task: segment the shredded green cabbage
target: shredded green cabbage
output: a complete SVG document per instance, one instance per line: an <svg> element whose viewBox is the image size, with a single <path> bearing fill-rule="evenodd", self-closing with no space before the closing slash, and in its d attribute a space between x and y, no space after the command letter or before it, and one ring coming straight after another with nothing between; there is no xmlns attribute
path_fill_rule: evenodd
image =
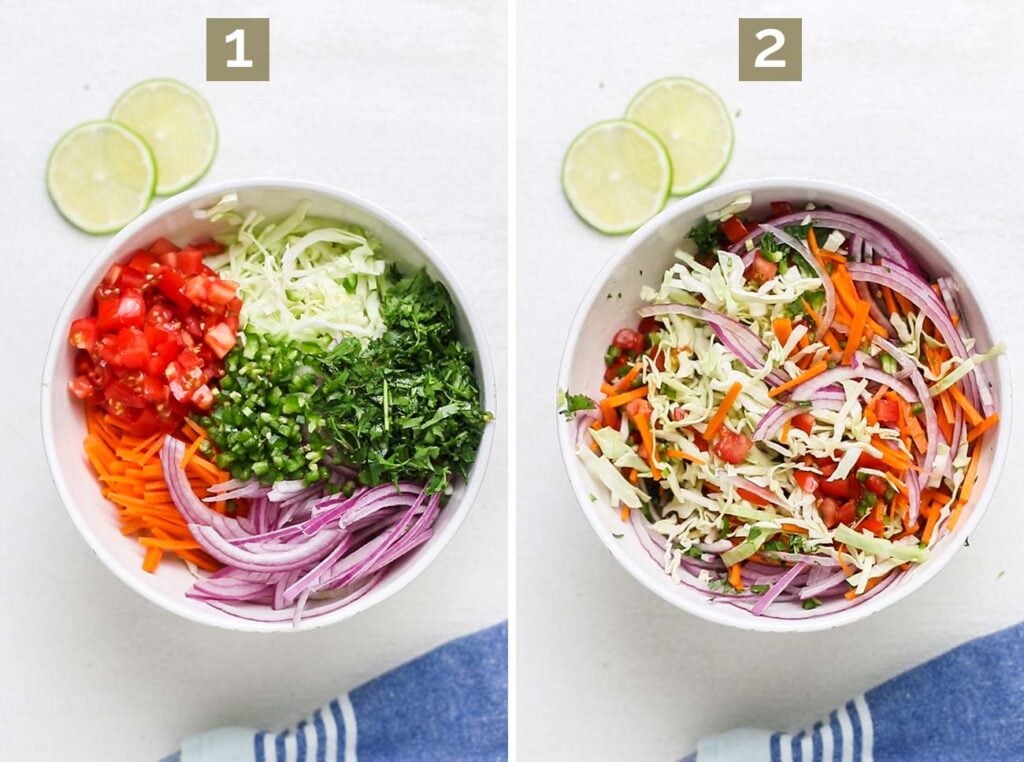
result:
<svg viewBox="0 0 1024 762"><path fill-rule="evenodd" d="M232 225L232 230L216 239L227 247L224 253L206 261L223 277L238 283L243 301L241 321L261 332L302 341L336 341L351 335L367 341L381 336L387 330L379 311L380 295L388 283L386 262L378 255L379 243L358 227L307 216L309 202L303 202L284 220L273 222L253 210L244 215L237 209L237 198L231 194L200 216Z"/></svg>

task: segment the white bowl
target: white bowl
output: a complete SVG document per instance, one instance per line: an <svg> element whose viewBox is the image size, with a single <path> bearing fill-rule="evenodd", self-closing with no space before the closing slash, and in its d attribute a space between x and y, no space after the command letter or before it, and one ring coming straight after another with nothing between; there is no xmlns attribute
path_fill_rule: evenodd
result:
<svg viewBox="0 0 1024 762"><path fill-rule="evenodd" d="M73 351L66 338L72 320L90 311L93 290L110 264L161 236L181 244L220 232L226 227L194 218L193 211L214 205L227 192L237 193L241 208L254 208L270 217L286 215L305 198L311 202L309 213L359 225L379 238L388 259L411 268L426 267L428 273L447 287L455 305L457 325L462 342L475 353L477 378L485 409L496 410L494 373L482 326L466 294L440 256L416 232L384 210L352 194L314 183L273 179L252 179L199 187L177 195L152 208L111 239L85 269L66 300L51 337L42 380L42 428L46 454L56 487L75 525L96 554L128 586L169 611L194 621L238 631L287 631L311 629L347 619L394 595L429 566L465 519L482 482L493 439L493 425L486 428L467 482L460 482L436 522L432 539L394 565L372 590L346 608L304 620L294 629L291 622L273 623L246 621L184 596L195 580L182 564L164 563L154 575L141 570L143 549L133 538L121 536L113 507L104 497L81 447L87 431L82 407L66 390L73 375Z"/></svg>
<svg viewBox="0 0 1024 762"><path fill-rule="evenodd" d="M672 205L633 234L603 268L590 287L572 322L559 373L558 388L597 397L604 369L603 353L616 329L635 324L641 286L659 287L664 271L674 262L673 253L695 222L707 212L720 209L743 192L751 192L754 203L750 213L754 218L765 213L771 200L834 205L838 210L864 215L889 228L911 248L929 275L952 275L959 285L965 320L980 349L988 349L998 337L989 308L977 298L980 293L968 271L937 236L901 210L869 194L835 184L799 179L766 179L710 188ZM711 602L706 594L675 582L648 556L633 533L606 500L607 491L594 481L575 455L572 424L558 426L562 456L580 508L603 543L625 569L650 590L677 607L707 620L755 631L809 631L825 629L862 619L904 598L934 576L947 564L979 521L991 499L1006 457L1010 436L1011 392L1008 361L1002 356L988 366L1001 418L995 437L985 436L978 485L955 531L936 542L929 560L864 602L841 611L821 613L806 619L775 619L757 616L724 602Z"/></svg>

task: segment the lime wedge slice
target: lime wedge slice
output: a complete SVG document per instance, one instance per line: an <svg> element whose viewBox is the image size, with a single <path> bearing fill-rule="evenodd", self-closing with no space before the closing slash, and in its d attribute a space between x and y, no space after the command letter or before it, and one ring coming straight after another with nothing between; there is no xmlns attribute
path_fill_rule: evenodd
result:
<svg viewBox="0 0 1024 762"><path fill-rule="evenodd" d="M153 196L156 179L156 164L151 151L143 139L130 129L111 121L95 121L82 124L72 129L60 139L49 157L46 173L47 190L59 212L76 227L93 234L104 234L117 231L145 210Z"/></svg>
<svg viewBox="0 0 1024 762"><path fill-rule="evenodd" d="M634 123L622 119L597 123L584 130L571 144L565 156L562 169L563 190L574 211L592 227L606 234L622 234L634 231L664 207L672 184L672 168L667 150L653 133Z"/></svg>
<svg viewBox="0 0 1024 762"><path fill-rule="evenodd" d="M626 118L645 127L658 136L665 145L671 157L674 175L672 195L683 195L692 193L706 186L721 174L730 159L733 146L733 126L727 109L717 94L702 84L689 78L676 77L655 81L637 94L627 108Z"/></svg>
<svg viewBox="0 0 1024 762"><path fill-rule="evenodd" d="M155 79L138 83L119 98L111 111L110 118L129 127L139 133L152 148L158 168L156 194L169 195L184 190L204 175L213 161L217 147L217 127L212 113L206 101L194 90L179 82L165 79Z"/></svg>

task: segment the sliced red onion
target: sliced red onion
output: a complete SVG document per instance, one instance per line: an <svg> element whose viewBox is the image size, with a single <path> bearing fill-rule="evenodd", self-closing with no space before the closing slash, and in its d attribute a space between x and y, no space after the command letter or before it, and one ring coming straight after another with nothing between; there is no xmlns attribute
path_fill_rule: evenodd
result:
<svg viewBox="0 0 1024 762"><path fill-rule="evenodd" d="M708 323L721 343L747 367L756 370L764 368L767 359L768 347L754 332L735 319L708 308L672 303L647 305L636 312L642 317L654 317L669 314L678 314ZM773 370L764 379L775 387L785 381L785 377L777 370Z"/></svg>
<svg viewBox="0 0 1024 762"><path fill-rule="evenodd" d="M819 340L824 336L832 325L836 311L836 294L834 285L823 265L808 249L804 244L780 229L768 224L762 224L761 229L774 235L779 241L792 248L805 258L821 281L825 294L824 308L821 317L821 324L817 327L816 336Z"/></svg>
<svg viewBox="0 0 1024 762"><path fill-rule="evenodd" d="M801 224L809 217L811 224L830 228L861 237L865 246L869 245L887 260L911 272L921 274L920 268L914 259L907 254L891 234L886 229L867 219L853 215L823 210L809 210L796 212L774 218L755 227L747 236L731 246L729 250L735 253L745 248L748 240L755 241L764 233L769 225L778 228L793 224Z"/></svg>
<svg viewBox="0 0 1024 762"><path fill-rule="evenodd" d="M788 571L780 577L778 581L772 585L770 589L760 597L751 610L751 613L755 616L760 616L771 603L777 599L796 578L809 567L805 564L801 563L794 566Z"/></svg>
<svg viewBox="0 0 1024 762"><path fill-rule="evenodd" d="M755 428L752 437L754 441L762 441L773 438L785 423L801 414L815 409L840 410L845 401L845 395L840 391L840 397L836 399L829 396L815 396L810 407L784 405L780 404L772 407L760 420ZM820 390L819 395L825 391Z"/></svg>
<svg viewBox="0 0 1024 762"><path fill-rule="evenodd" d="M643 517L641 511L634 509L630 511L630 522L635 532L637 537L644 549L660 568L664 568L664 549L656 543L649 532L648 523Z"/></svg>
<svg viewBox="0 0 1024 762"><path fill-rule="evenodd" d="M799 599L805 600L819 596L828 591L838 586L843 585L849 587L846 581L847 577L844 571L840 569L830 572L824 566L819 566L814 568L824 572L813 580L809 577L806 585L799 591Z"/></svg>
<svg viewBox="0 0 1024 762"><path fill-rule="evenodd" d="M949 312L925 280L899 268L890 268L862 263L848 265L848 270L855 281L866 281L888 287L900 293L923 312L933 323L947 346L955 357L966 360L968 352L960 335L954 326ZM976 373L972 371L963 380L965 391L972 404L979 405L979 393Z"/></svg>
<svg viewBox="0 0 1024 762"><path fill-rule="evenodd" d="M245 620L270 623L289 621L295 622L295 612L288 609L276 610L268 606L240 605L214 600L206 600L207 604L224 612ZM302 619L311 619L344 608L362 597L376 585L384 572L380 572L357 588L340 597L330 599L311 605L307 604L301 612Z"/></svg>
<svg viewBox="0 0 1024 762"><path fill-rule="evenodd" d="M791 399L798 402L804 402L811 401L817 392L823 388L847 380L866 379L887 387L895 391L907 401L913 403L918 402L918 395L908 384L883 371L868 367L853 368L846 366L840 366L823 372L816 376L793 388L791 392Z"/></svg>
<svg viewBox="0 0 1024 762"><path fill-rule="evenodd" d="M786 502L781 498L766 488L756 484L744 478L735 476L731 477L723 474L722 482L726 483L730 483L735 487L755 495L768 502L779 507L788 508Z"/></svg>
<svg viewBox="0 0 1024 762"><path fill-rule="evenodd" d="M944 303L952 318L957 318L956 328L962 339L966 343L969 337L957 294L957 288L953 280L948 277L941 277L936 280ZM986 417L995 413L995 403L987 373L982 365L977 365L973 371L977 378L979 397L983 413Z"/></svg>

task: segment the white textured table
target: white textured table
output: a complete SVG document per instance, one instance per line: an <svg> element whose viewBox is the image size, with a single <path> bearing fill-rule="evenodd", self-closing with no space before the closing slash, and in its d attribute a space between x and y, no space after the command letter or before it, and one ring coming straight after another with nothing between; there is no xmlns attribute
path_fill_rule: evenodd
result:
<svg viewBox="0 0 1024 762"><path fill-rule="evenodd" d="M104 116L121 90L145 77L170 76L195 85L211 102L221 130L221 148L207 181L262 175L315 179L359 193L395 213L425 235L449 261L482 315L504 395L506 343L506 181L505 10L476 2L298 3L175 3L145 4L104 0L81 5L43 1L6 4L0 31L0 170L3 274L0 278L3 358L0 362L0 466L2 470L4 530L0 537L0 758L7 760L148 760L173 751L183 735L227 723L277 726L297 719L331 696L454 637L497 622L506 616L505 424L501 415L488 479L464 526L433 566L403 592L355 620L309 633L267 637L233 634L179 620L137 596L107 571L77 534L50 482L39 435L38 384L50 331L67 289L105 241L78 233L62 221L47 201L42 176L49 149L76 122ZM271 17L271 83L205 83L206 15Z"/></svg>
<svg viewBox="0 0 1024 762"><path fill-rule="evenodd" d="M1014 40L1024 27L1024 6L1009 3L943 2L674 2L659 0L631 6L610 0L581 3L520 0L518 10L518 348L518 717L520 758L674 759L691 750L698 736L749 723L790 729L853 695L966 639L1024 619L1024 566L1020 552L1022 427L1018 425L1008 467L989 513L964 549L934 581L907 600L865 621L838 631L789 637L756 635L709 624L674 609L641 587L607 553L576 507L560 462L554 434L554 379L568 325L589 280L620 243L592 232L575 218L560 194L558 175L562 154L574 135L591 122L620 115L634 92L651 80L673 74L692 75L718 89L736 118L736 153L722 181L784 175L830 179L871 190L907 210L938 232L969 264L996 309L1017 377L1024 375L1018 234L1023 197L1020 188L1023 55ZM803 83L738 83L735 21L739 17L803 16Z"/></svg>

